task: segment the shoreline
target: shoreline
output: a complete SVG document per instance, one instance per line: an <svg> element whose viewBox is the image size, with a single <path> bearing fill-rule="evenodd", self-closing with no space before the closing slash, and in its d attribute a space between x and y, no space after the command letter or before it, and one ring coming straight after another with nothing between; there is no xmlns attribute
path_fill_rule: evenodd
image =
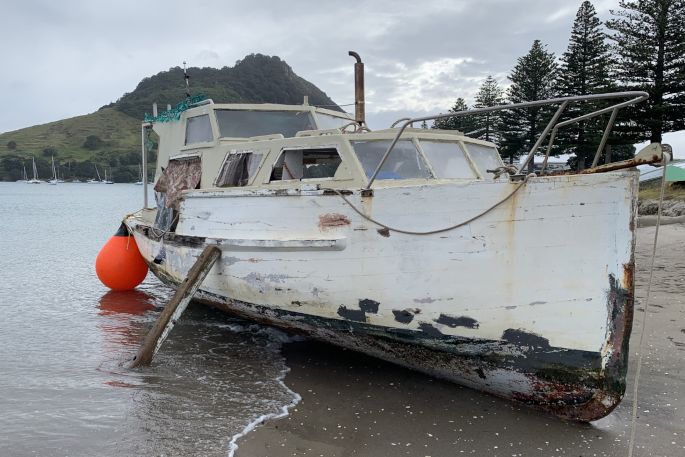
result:
<svg viewBox="0 0 685 457"><path fill-rule="evenodd" d="M654 227L637 230L635 312L626 396L615 411L605 418L589 424L570 423L487 394L413 371L361 354L313 341L284 344L283 354L290 369L283 382L292 391L301 395L302 400L279 420L269 420L237 440L236 457L302 455L329 456L358 455L405 455L436 456L462 454L495 456L544 455L618 456L627 455L632 409L632 395L643 315ZM643 356L636 441L638 455L678 455L685 452L685 395L678 394L678 387L684 383L685 331L685 226L671 225L660 230Z"/></svg>

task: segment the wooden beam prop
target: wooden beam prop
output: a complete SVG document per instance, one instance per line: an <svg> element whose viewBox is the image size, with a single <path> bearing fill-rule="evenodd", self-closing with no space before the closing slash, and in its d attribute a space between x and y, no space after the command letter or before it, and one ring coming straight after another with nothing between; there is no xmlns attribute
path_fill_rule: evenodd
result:
<svg viewBox="0 0 685 457"><path fill-rule="evenodd" d="M184 281L180 284L172 298L160 315L152 328L147 335L136 356L131 363L130 368L149 365L162 344L198 289L213 265L220 258L221 250L214 246L207 246L188 273Z"/></svg>

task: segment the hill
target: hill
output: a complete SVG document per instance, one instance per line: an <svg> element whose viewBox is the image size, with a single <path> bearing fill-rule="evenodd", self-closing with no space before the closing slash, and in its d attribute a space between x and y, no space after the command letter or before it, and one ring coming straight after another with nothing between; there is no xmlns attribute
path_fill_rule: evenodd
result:
<svg viewBox="0 0 685 457"><path fill-rule="evenodd" d="M94 113L0 134L0 180L18 180L25 162L30 173L30 159L35 156L40 178L50 177L50 157L54 155L66 179L75 178L86 179L94 176L96 164L100 170L109 169L116 182L132 182L138 180L138 167L140 160L140 123L146 113L151 113L153 101L157 103L161 112L167 104L174 105L185 98L185 86L182 67L175 67L142 80L132 92L123 94L117 101L104 106ZM252 54L237 62L234 67L212 68L189 68L191 94L203 93L217 103L264 103L301 104L305 95L309 96L310 103L316 105L336 105L326 94L311 83L296 75L288 64L277 57Z"/></svg>

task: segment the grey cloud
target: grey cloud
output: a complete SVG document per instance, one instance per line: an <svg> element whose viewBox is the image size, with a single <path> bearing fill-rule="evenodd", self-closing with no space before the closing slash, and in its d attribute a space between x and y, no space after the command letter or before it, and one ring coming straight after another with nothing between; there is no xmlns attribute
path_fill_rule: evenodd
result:
<svg viewBox="0 0 685 457"><path fill-rule="evenodd" d="M4 43L1 59L0 88L17 87L3 94L3 105L14 108L0 112L0 132L92 112L129 91L143 78L187 61L190 66L229 66L250 52L277 55L289 63L297 74L313 82L340 104L353 101L352 59L346 55L350 49L360 53L366 64L369 113L446 111L459 95L471 99L482 79L491 74L503 83L518 57L524 54L537 37L559 55L565 49L576 7L565 0L397 1L349 2L267 1L240 2L208 1L190 4L177 0L141 3L128 0L113 2L68 1L5 2L2 7L3 25L0 36ZM608 6L616 8L615 1L597 8L605 19Z"/></svg>

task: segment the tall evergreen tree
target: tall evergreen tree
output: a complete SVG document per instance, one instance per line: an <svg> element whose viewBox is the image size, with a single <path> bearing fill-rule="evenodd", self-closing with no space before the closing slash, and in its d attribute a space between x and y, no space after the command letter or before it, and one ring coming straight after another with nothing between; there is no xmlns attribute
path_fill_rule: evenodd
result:
<svg viewBox="0 0 685 457"><path fill-rule="evenodd" d="M609 45L605 43L605 35L601 28L602 24L597 16L594 6L588 1L584 1L578 11L573 26L570 40L567 51L562 55L558 81L558 91L560 96L572 96L593 94L611 91L613 85L610 78L611 64ZM574 162L579 169L585 168L591 164L603 133L606 119L591 119L560 129L557 143L561 148L560 152L575 154L578 159ZM603 107L602 103L576 102L570 104L564 114L564 118L568 119L584 115Z"/></svg>
<svg viewBox="0 0 685 457"><path fill-rule="evenodd" d="M472 136L479 139L499 143L499 133L501 116L501 112L490 112L474 117L475 124ZM496 80L492 76L488 76L481 86L476 96L473 108L484 108L502 105L505 103L503 90L499 86Z"/></svg>
<svg viewBox="0 0 685 457"><path fill-rule="evenodd" d="M512 83L507 92L507 98L512 103L517 103L547 99L554 97L558 67L553 53L547 52L546 47L540 40L535 40L528 54L519 58L517 64L509 77ZM500 153L503 157L508 157L510 164L517 157L530 151L552 115L549 107L541 106L503 112L502 120L502 139ZM533 169L533 161L530 161L529 170Z"/></svg>
<svg viewBox="0 0 685 457"><path fill-rule="evenodd" d="M452 117L440 119L436 119L431 127L432 129L451 130L457 130L468 135L473 131L473 116L461 116L459 117ZM468 106L466 102L463 98L459 97L456 101L454 106L447 111L454 113L469 110Z"/></svg>
<svg viewBox="0 0 685 457"><path fill-rule="evenodd" d="M628 89L643 90L650 94L649 100L625 110L629 118L624 119L616 128L635 141L646 140L653 142L661 142L664 133L680 130L685 127L685 32L685 0L639 0L633 1L619 0L619 6L624 9L610 12L617 18L607 22L607 27L615 32L610 38L616 42L614 48L619 60L617 77Z"/></svg>

